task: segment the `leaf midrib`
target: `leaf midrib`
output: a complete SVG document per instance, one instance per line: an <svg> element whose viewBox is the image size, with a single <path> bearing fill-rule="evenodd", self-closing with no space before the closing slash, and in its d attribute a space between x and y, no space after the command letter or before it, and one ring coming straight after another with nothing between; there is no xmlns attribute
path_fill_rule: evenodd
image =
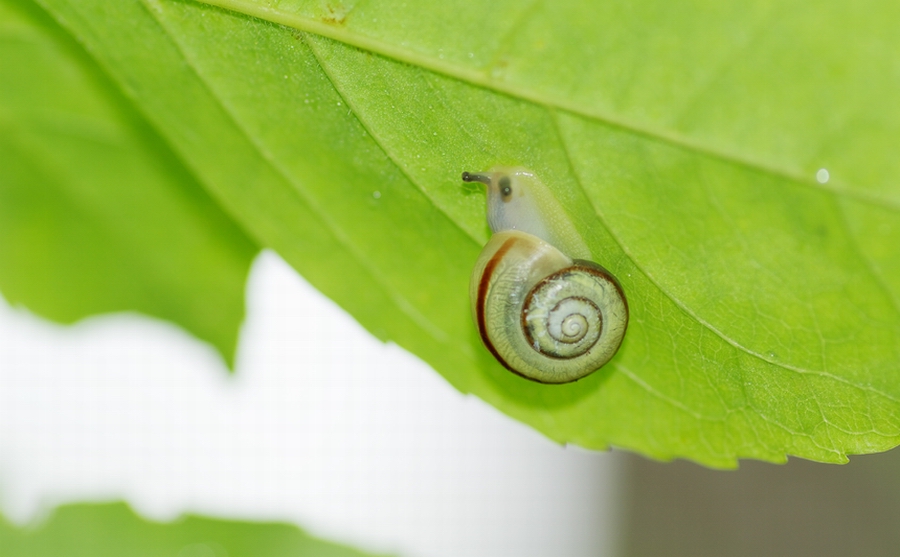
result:
<svg viewBox="0 0 900 557"><path fill-rule="evenodd" d="M713 147L684 135L660 128L641 124L614 114L590 110L572 103L491 78L490 69L476 70L424 55L408 49L360 34L347 31L344 27L258 5L249 0L197 0L203 3L318 35L386 57L534 103L545 107L559 109L613 127L660 142L761 173L877 206L900 212L900 200L894 200L865 192L837 186L833 179L823 184L804 175L742 154Z"/></svg>

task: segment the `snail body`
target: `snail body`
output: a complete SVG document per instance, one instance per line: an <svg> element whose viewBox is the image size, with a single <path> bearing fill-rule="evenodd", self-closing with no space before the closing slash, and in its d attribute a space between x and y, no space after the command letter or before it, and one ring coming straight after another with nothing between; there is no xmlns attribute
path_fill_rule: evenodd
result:
<svg viewBox="0 0 900 557"><path fill-rule="evenodd" d="M531 172L522 168L497 167L484 174L463 173L463 180L481 182L487 186L488 220L493 234L478 258L470 281L470 296L473 316L485 346L501 364L514 373L540 383L565 383L577 380L599 369L613 357L621 344L628 323L628 307L621 285L611 273L594 262L569 256L588 257L588 248L546 186Z"/></svg>

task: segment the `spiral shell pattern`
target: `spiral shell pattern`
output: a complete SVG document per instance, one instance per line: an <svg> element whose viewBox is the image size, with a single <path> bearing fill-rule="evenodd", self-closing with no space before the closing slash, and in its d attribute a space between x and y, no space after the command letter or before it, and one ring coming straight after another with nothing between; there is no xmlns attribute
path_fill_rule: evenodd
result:
<svg viewBox="0 0 900 557"><path fill-rule="evenodd" d="M503 231L495 234L483 251L472 277L473 314L485 345L504 366L523 377L543 383L564 383L577 380L593 372L611 359L621 343L627 326L628 310L623 291L616 278L598 264L588 261L571 259L549 244L532 235L517 231Z"/></svg>

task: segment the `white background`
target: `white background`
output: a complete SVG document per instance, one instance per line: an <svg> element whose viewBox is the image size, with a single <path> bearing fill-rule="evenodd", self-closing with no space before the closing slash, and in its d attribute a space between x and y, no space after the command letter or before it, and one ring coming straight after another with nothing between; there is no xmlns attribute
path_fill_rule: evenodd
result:
<svg viewBox="0 0 900 557"><path fill-rule="evenodd" d="M290 521L322 537L373 551L396 553L408 557L599 557L615 554L617 455L597 454L556 445L477 399L455 392L438 374L400 348L377 342L336 306L316 292L274 254L263 253L255 262L248 287L248 317L242 332L236 375L229 377L215 352L172 325L134 315L96 317L73 327L57 326L0 302L0 505L5 514L18 522L37 520L61 502L127 499L142 515L166 521L188 511L222 517Z"/></svg>

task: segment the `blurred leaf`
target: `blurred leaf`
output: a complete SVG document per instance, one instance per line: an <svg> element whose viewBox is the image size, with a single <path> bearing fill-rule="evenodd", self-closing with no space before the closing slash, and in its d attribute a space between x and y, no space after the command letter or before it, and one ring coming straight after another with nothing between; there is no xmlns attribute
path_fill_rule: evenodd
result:
<svg viewBox="0 0 900 557"><path fill-rule="evenodd" d="M65 506L57 509L49 521L34 528L17 528L0 518L0 546L4 557L252 557L361 557L369 554L314 538L296 527L288 524L231 521L190 516L165 524L147 521L140 518L124 503L108 504L84 504Z"/></svg>
<svg viewBox="0 0 900 557"><path fill-rule="evenodd" d="M170 149L75 42L60 27L32 5L5 0L0 3L0 163L0 289L11 303L20 303L49 318L68 323L99 312L134 310L174 321L215 346L230 363L234 355L239 327L244 313L243 291L245 278L256 249L252 242L225 216Z"/></svg>
<svg viewBox="0 0 900 557"><path fill-rule="evenodd" d="M850 453L881 451L900 443L900 252L898 160L891 152L899 128L896 5L885 1L812 7L805 3L510 2L378 2L221 2L269 22L183 1L40 0L83 43L211 192L252 236L279 251L292 265L382 339L391 339L423 358L460 390L474 394L559 441L600 449L613 444L662 458L685 456L715 466L732 466L739 456L783 462L786 454L839 463ZM614 362L585 380L565 386L535 385L504 371L481 346L468 312L468 272L487 237L482 196L459 186L460 171L483 169L499 163L526 165L539 173L565 206L599 262L619 275L629 298L633 321Z"/></svg>

